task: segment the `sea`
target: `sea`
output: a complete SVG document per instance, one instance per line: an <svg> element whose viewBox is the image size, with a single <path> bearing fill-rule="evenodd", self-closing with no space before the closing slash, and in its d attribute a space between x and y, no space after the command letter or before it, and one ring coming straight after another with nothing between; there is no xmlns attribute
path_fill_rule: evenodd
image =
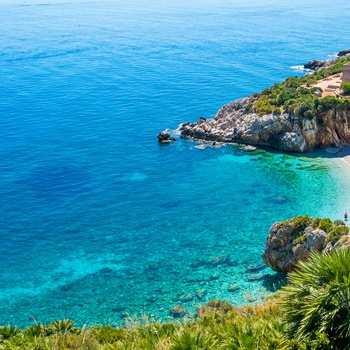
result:
<svg viewBox="0 0 350 350"><path fill-rule="evenodd" d="M350 49L349 0L321 1L238 0L98 0L0 0L0 323L24 327L37 322L48 323L57 319L72 319L78 326L100 324L121 325L132 320L150 319L170 321L170 308L181 304L193 318L198 307L213 299L222 299L237 305L260 303L280 287L282 277L261 264L266 238L272 223L300 215L341 219L345 211L350 211L349 177L332 153L317 151L304 154L286 154L270 149L248 150L240 145L221 145L217 147L179 138L176 131L180 123L197 121L200 117L213 118L221 105L260 91L288 77L307 74L299 67L311 60L332 58L339 50ZM157 134L167 128L179 140L166 146L157 143Z"/></svg>

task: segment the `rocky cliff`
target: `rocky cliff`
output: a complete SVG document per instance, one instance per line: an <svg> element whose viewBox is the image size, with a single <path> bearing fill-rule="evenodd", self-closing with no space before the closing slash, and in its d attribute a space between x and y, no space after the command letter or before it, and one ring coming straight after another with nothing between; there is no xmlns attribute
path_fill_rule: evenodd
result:
<svg viewBox="0 0 350 350"><path fill-rule="evenodd" d="M269 235L267 238L264 255L262 255L264 262L274 270L280 272L288 272L292 271L300 260L307 260L311 252L315 251L325 253L338 248L345 247L349 247L350 241L349 229L342 220L333 222L328 219L316 219L312 220L309 216L301 216L285 221L276 223L271 226Z"/></svg>
<svg viewBox="0 0 350 350"><path fill-rule="evenodd" d="M255 111L254 106L257 97L251 96L230 103L222 107L213 119L200 118L197 122L182 124L179 129L181 137L199 140L214 141L229 143L239 143L262 146L268 146L286 151L299 152L303 152L320 147L332 146L336 147L350 145L350 111L333 108L325 112L320 112L312 118L302 118L290 112L265 114L261 115Z"/></svg>

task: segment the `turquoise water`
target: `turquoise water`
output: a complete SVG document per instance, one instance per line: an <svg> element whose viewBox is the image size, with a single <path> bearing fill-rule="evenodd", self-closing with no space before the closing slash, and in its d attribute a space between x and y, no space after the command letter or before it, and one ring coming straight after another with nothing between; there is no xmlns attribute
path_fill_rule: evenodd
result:
<svg viewBox="0 0 350 350"><path fill-rule="evenodd" d="M238 147L204 148L195 143L182 140L170 145L158 146L156 134L168 127L175 130L180 122L197 120L201 116L212 117L224 103L257 92L290 75L303 74L290 68L315 58L324 59L349 45L350 34L347 30L350 3L339 0L339 5L297 1L287 5L274 1L249 1L243 5L236 1L211 1L163 2L141 1L115 2L18 1L14 4L0 1L1 20L0 53L0 214L0 270L0 324L27 325L34 321L49 322L58 318L70 318L79 323L121 323L126 314L135 315L147 314L162 320L168 320L170 307L180 303L193 313L199 304L214 298L223 298L237 305L258 301L279 284L270 269L256 272L273 276L266 281L248 282L247 265L260 264L266 237L271 223L297 215L327 216L337 220L350 205L348 178L338 164L318 152L305 155L285 155L271 151L248 152ZM235 292L228 292L229 286L237 283L240 288ZM195 292L204 289L203 299L199 300Z"/></svg>

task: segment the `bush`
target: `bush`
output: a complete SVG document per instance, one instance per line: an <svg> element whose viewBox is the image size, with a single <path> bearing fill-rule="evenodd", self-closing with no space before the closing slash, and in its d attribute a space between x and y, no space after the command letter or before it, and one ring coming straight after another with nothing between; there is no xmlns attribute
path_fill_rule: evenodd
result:
<svg viewBox="0 0 350 350"><path fill-rule="evenodd" d="M324 232L328 233L332 230L333 226L333 222L328 218L324 218L326 219L321 219L318 225L318 227L319 229L324 231Z"/></svg>
<svg viewBox="0 0 350 350"><path fill-rule="evenodd" d="M331 230L327 235L327 242L332 242L330 243L334 244L339 240L341 236L348 235L349 231L349 228L346 226L338 226Z"/></svg>
<svg viewBox="0 0 350 350"><path fill-rule="evenodd" d="M341 103L339 99L335 97L331 96L327 96L325 97L320 99L319 102L318 106L321 111L326 112L332 109L339 107L340 103Z"/></svg>
<svg viewBox="0 0 350 350"><path fill-rule="evenodd" d="M298 77L289 77L284 81L283 85L287 88L298 88L301 84L301 83Z"/></svg>
<svg viewBox="0 0 350 350"><path fill-rule="evenodd" d="M346 83L342 83L341 86L340 86L343 91L346 95L349 95L350 93L350 82L344 82Z"/></svg>
<svg viewBox="0 0 350 350"><path fill-rule="evenodd" d="M313 221L312 220L309 215L304 215L306 216L299 216L290 220L290 221L292 224L293 228L294 228L303 233L306 228L311 225Z"/></svg>

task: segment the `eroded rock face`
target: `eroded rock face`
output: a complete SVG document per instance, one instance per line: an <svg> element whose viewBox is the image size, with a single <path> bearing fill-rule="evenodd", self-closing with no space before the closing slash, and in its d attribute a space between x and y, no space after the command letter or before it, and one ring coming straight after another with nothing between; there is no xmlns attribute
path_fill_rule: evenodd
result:
<svg viewBox="0 0 350 350"><path fill-rule="evenodd" d="M262 255L264 262L274 270L280 272L289 272L293 270L299 261L304 261L308 259L312 251L318 252L327 253L335 249L350 247L350 241L349 228L342 222L333 222L328 219L317 219L313 220L307 216L302 217L298 217L282 222L278 222L272 225L266 243L264 254ZM319 227L327 227L327 233Z"/></svg>
<svg viewBox="0 0 350 350"><path fill-rule="evenodd" d="M264 254L262 255L264 262L274 270L280 272L287 272L292 271L296 264L296 260L294 256L293 243L298 236L297 230L293 227L293 223L288 224L278 223L273 224L270 229L270 233L267 238L265 250Z"/></svg>
<svg viewBox="0 0 350 350"><path fill-rule="evenodd" d="M266 146L292 152L305 152L320 147L337 147L350 145L350 111L343 111L334 109L316 116L312 119L301 119L297 116L291 113L280 113L260 115L254 111L254 103L257 98L252 96L229 103L222 107L213 119L200 118L196 123L187 123L180 125L179 130L182 137L200 140L213 141L228 143L239 143L260 146Z"/></svg>

